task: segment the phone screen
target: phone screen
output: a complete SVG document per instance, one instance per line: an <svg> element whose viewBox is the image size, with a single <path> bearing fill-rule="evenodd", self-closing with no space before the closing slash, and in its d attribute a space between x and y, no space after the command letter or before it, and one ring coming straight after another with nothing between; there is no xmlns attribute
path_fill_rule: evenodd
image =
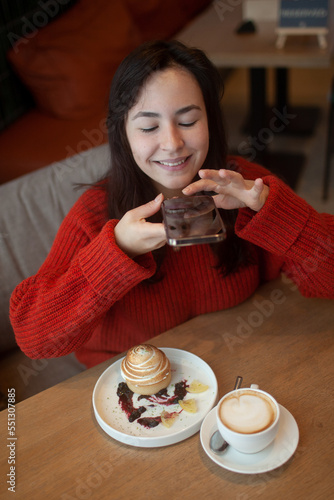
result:
<svg viewBox="0 0 334 500"><path fill-rule="evenodd" d="M223 222L211 196L203 195L199 196L184 197L165 200L162 204L163 219L167 237L167 243L172 246L186 246L205 243L213 243L223 241L226 236L226 231Z"/></svg>

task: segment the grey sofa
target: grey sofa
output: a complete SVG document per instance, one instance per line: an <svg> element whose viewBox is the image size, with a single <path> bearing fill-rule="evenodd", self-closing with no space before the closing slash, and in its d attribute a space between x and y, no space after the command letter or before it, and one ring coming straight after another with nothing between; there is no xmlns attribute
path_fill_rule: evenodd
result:
<svg viewBox="0 0 334 500"><path fill-rule="evenodd" d="M73 355L47 360L32 360L26 357L17 346L9 319L9 299L14 287L24 279L36 273L48 253L60 224L70 208L81 194L84 188L75 189L75 184L95 182L105 174L109 165L108 145L104 144L24 176L0 186L0 341L0 391L5 398L8 388L15 387L17 402L33 395L85 369Z"/></svg>

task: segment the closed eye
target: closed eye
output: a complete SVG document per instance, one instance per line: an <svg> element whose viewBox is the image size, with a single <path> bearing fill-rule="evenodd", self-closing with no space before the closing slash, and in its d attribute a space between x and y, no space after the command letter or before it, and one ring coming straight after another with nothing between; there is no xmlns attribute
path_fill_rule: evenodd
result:
<svg viewBox="0 0 334 500"><path fill-rule="evenodd" d="M196 124L197 122L197 120L194 121L190 123L180 123L181 126L186 127L190 127Z"/></svg>
<svg viewBox="0 0 334 500"><path fill-rule="evenodd" d="M144 133L149 133L154 131L158 129L158 126L154 126L154 127L143 128L139 129ZM195 120L195 121L188 123L179 123L179 126L188 128L194 126L197 122L199 120Z"/></svg>
<svg viewBox="0 0 334 500"><path fill-rule="evenodd" d="M158 128L157 126L153 126L155 127L145 128L141 128L141 131L145 133L147 133L152 132Z"/></svg>

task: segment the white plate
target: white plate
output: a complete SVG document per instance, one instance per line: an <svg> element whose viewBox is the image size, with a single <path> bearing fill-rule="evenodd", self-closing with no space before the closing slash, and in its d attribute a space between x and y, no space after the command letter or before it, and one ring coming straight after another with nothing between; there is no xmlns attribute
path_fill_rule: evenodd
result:
<svg viewBox="0 0 334 500"><path fill-rule="evenodd" d="M216 415L217 406L211 410L205 418L201 426L200 437L202 446L207 455L218 465L230 471L246 474L256 474L270 471L284 464L294 453L297 447L299 439L299 432L297 424L290 412L280 404L281 419L278 433L274 441L266 448L260 452L253 454L246 454L238 452L229 446L222 455L217 455L212 452L209 444L212 434L217 430Z"/></svg>
<svg viewBox="0 0 334 500"><path fill-rule="evenodd" d="M171 362L172 378L168 393L173 394L175 383L185 379L189 385L193 380L198 380L210 387L207 391L197 394L189 394L185 399L195 398L197 403L197 411L194 415L183 410L169 429L160 424L156 427L149 429L135 422L130 423L118 403L117 388L119 383L123 381L120 369L122 359L118 360L105 370L98 380L95 386L92 399L95 416L98 423L105 432L115 439L123 443L140 447L157 447L170 445L186 439L199 431L204 418L217 402L218 390L216 377L208 364L192 353L177 349L169 348L161 348ZM163 409L160 404L158 409L148 408L143 416L155 416L160 415ZM135 407L145 405L145 399L136 405L137 398L135 394L133 400ZM172 412L175 407L180 405L166 407L166 411Z"/></svg>

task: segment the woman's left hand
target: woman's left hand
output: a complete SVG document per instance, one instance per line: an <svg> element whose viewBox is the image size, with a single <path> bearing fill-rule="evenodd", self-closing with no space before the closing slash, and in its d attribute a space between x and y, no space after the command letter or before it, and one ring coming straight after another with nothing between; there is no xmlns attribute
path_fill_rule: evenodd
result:
<svg viewBox="0 0 334 500"><path fill-rule="evenodd" d="M206 169L198 172L201 179L187 186L182 192L186 195L194 195L201 191L213 191L218 194L214 197L215 203L218 208L229 209L234 209L248 207L257 212L262 208L269 194L269 189L260 177L255 180L245 180L240 173L225 169L217 170L210 170Z"/></svg>

